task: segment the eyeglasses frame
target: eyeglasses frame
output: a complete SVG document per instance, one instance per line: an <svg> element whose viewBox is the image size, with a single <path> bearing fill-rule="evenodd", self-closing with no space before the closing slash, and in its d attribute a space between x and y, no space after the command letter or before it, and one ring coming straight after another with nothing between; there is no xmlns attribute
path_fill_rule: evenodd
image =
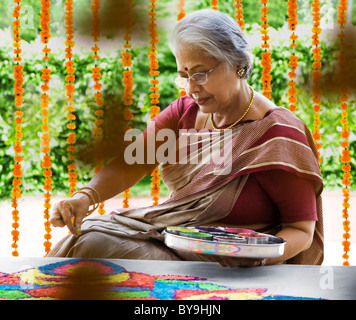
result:
<svg viewBox="0 0 356 320"><path fill-rule="evenodd" d="M192 75L186 78L180 77L182 76L177 76L175 80L173 82L179 87L186 89L189 83L189 80L197 74L205 74L206 78L206 81L203 83L202 83L198 85L203 85L207 83L208 79L208 74L212 72L215 68L216 69L221 62L220 60L218 63L218 64L211 69L205 72L199 72L195 73ZM186 83L185 86L181 86L176 83L177 79L185 79Z"/></svg>

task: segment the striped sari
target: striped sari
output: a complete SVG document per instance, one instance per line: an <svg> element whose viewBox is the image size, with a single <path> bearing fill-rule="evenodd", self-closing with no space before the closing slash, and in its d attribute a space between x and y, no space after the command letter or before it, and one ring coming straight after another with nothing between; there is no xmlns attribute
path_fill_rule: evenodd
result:
<svg viewBox="0 0 356 320"><path fill-rule="evenodd" d="M105 241L100 239L100 248L91 247L89 257L114 258L126 258L119 252L109 250L110 254L99 256L108 247L126 246L125 252L130 252L130 258L145 259L163 259L184 260L184 254L175 259L177 252L172 256L172 250L162 245L163 238L162 231L168 226L194 226L214 223L229 214L237 200L250 173L263 170L282 169L313 182L317 206L317 220L312 246L287 262L305 264L321 264L323 260L323 226L321 196L323 185L316 149L310 132L304 123L288 110L284 108L275 108L265 118L237 126L218 135L208 134L199 142L193 139L195 144L200 142L200 148L195 148L188 140L189 150L195 150L187 155L187 160L178 163L164 164L162 168L162 179L171 191L170 199L159 205L140 208L118 209L110 215L90 218L82 224L82 236L77 239L70 234L54 247L49 256L87 256L80 249L91 235L106 234ZM155 255L155 249L151 247L152 242L158 244L158 251L167 250L163 255ZM137 242L141 248L147 242L148 248L139 251L146 252L135 255L134 250L138 247ZM219 159L228 158L230 162L214 161L214 157ZM214 154L205 151L209 150L219 150ZM194 259L194 255L189 255L189 259ZM187 132L188 137L195 134ZM196 260L203 260L199 255ZM198 164L194 159L199 158ZM213 147L220 144L220 148ZM228 135L228 139L223 138Z"/></svg>

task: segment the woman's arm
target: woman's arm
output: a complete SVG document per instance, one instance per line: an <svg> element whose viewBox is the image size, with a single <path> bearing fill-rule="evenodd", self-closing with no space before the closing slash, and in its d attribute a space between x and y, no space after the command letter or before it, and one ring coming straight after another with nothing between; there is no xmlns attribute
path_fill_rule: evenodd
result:
<svg viewBox="0 0 356 320"><path fill-rule="evenodd" d="M260 184L278 208L280 216L282 228L276 235L286 240L285 250L282 257L267 259L266 264L272 264L281 263L295 256L310 247L313 239L315 226L317 218L316 199L313 182L283 170L271 170L261 172L256 176Z"/></svg>
<svg viewBox="0 0 356 320"><path fill-rule="evenodd" d="M54 227L62 227L67 226L71 233L76 234L76 229L80 229L81 221L86 217L90 205L95 205L92 202L92 196L98 203L98 194L100 197L100 201L105 201L131 187L141 180L145 176L151 174L158 164L156 156L156 151L164 141L157 141L156 136L157 132L161 129L169 129L176 130L177 124L180 118L180 107L176 103L174 103L165 109L147 126L147 130L138 136L134 143L136 151L144 155L144 164L128 164L125 157L129 157L131 162L130 156L134 157L129 151L127 156L125 152L105 167L88 183L87 187L94 189L96 193L86 188L85 192L91 193L91 197L83 193L77 193L72 198L56 203L53 209L50 221ZM74 223L71 221L74 216Z"/></svg>
<svg viewBox="0 0 356 320"><path fill-rule="evenodd" d="M284 224L282 226L282 230L275 235L286 240L284 253L281 257L271 258L266 260L266 264L275 264L282 263L287 260L295 256L299 253L309 248L312 242L314 233L315 225L315 221L309 220L292 223Z"/></svg>

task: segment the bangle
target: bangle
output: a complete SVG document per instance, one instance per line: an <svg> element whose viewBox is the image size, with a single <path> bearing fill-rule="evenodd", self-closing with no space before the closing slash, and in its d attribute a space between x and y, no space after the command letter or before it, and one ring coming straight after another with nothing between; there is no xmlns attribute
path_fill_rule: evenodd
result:
<svg viewBox="0 0 356 320"><path fill-rule="evenodd" d="M101 202L99 194L95 189L88 187L83 187L77 191L85 189L87 189L93 192L93 194L94 192L97 198L98 198L97 203L100 203Z"/></svg>
<svg viewBox="0 0 356 320"><path fill-rule="evenodd" d="M73 197L75 194L82 193L86 195L91 199L93 207L91 210L89 210L86 216L88 216L98 208L100 203L100 199L99 195L96 190L93 189L88 187L84 187L80 189L73 193L71 197ZM85 191L82 190L84 189L88 189L94 191L94 194L95 192L97 196L99 201L97 203L95 200L92 194L89 193Z"/></svg>

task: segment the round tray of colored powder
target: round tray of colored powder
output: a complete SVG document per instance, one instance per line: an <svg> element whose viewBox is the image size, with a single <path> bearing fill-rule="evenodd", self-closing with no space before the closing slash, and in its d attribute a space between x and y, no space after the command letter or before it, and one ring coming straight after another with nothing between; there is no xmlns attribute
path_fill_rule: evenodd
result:
<svg viewBox="0 0 356 320"><path fill-rule="evenodd" d="M277 257L283 255L284 247L286 242L284 239L274 236L262 234L267 237L267 243L252 243L253 241L247 244L247 236L251 234L239 235L226 233L222 235L213 235L213 233L205 232L180 232L179 235L169 232L167 228L163 233L165 240L165 244L169 247L174 249L192 252L202 254L213 254L227 256L251 258L268 258ZM221 236L220 240L226 240L224 241L217 241L217 237ZM246 242L239 243L242 237ZM230 242L234 237L236 237L234 242ZM254 237L254 239L260 239L260 237ZM255 235L263 235L261 234L255 233Z"/></svg>

